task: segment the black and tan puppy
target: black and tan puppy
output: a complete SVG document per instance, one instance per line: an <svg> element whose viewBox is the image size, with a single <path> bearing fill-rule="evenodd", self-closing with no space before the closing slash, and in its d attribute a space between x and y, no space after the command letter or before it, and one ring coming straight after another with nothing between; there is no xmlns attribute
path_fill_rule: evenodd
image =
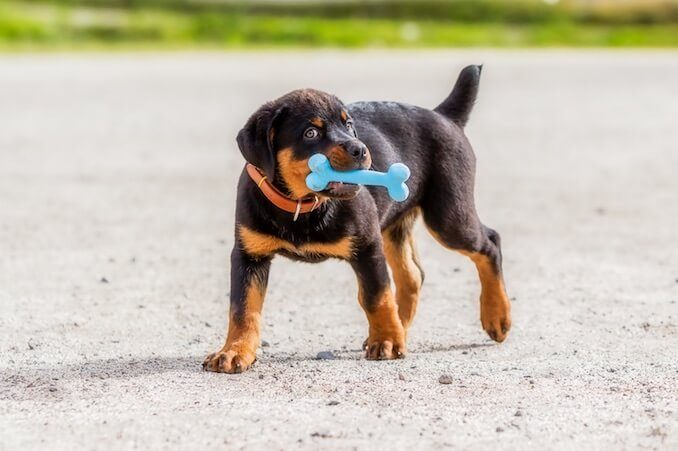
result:
<svg viewBox="0 0 678 451"><path fill-rule="evenodd" d="M432 235L444 246L468 256L476 265L481 282L480 313L482 326L492 339L500 342L505 339L511 325L509 300L504 288L499 234L480 222L473 203L475 156L463 131L476 97L481 66L469 66L463 70L451 94L434 110L392 102L361 102L345 105L334 96L314 90L297 90L266 104L253 114L236 139L247 164L239 180L234 245L231 260L230 322L226 342L222 349L206 357L203 366L206 370L232 373L245 371L254 361L260 341L261 315L272 258L277 254L308 262L318 262L331 258L343 259L351 265L357 275L359 302L367 315L369 330L365 346L367 359L395 359L405 356L407 331L414 317L424 276L417 257L413 235L413 226L420 213ZM384 171L394 162L404 162L411 170L409 198L403 203L392 202L384 188L363 188L354 185L333 183L324 191L316 194L306 187L305 178L309 173L308 160L314 153L324 153L337 171L367 168ZM387 264L391 269L396 289L392 291Z"/></svg>

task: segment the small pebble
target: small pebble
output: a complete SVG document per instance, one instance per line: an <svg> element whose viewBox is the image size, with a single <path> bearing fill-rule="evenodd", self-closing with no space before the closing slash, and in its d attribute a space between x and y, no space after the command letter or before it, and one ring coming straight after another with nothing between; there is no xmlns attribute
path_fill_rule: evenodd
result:
<svg viewBox="0 0 678 451"><path fill-rule="evenodd" d="M321 360L332 360L336 359L336 356L330 351L322 351L317 354L316 359Z"/></svg>
<svg viewBox="0 0 678 451"><path fill-rule="evenodd" d="M333 400L327 403L328 406L335 406L340 404L340 402L335 400Z"/></svg>
<svg viewBox="0 0 678 451"><path fill-rule="evenodd" d="M406 381L406 380L405 376L401 373L398 374L398 379L402 381Z"/></svg>
<svg viewBox="0 0 678 451"><path fill-rule="evenodd" d="M101 283L105 283L108 284L109 282L107 278L106 277L102 277L100 280Z"/></svg>
<svg viewBox="0 0 678 451"><path fill-rule="evenodd" d="M453 380L451 376L447 375L441 375L438 380L439 383L442 384L449 384L453 383Z"/></svg>
<svg viewBox="0 0 678 451"><path fill-rule="evenodd" d="M519 417L523 416L523 412L519 410L515 412L514 416Z"/></svg>
<svg viewBox="0 0 678 451"><path fill-rule="evenodd" d="M269 341L263 340L261 342L261 347L269 347L270 345Z"/></svg>
<svg viewBox="0 0 678 451"><path fill-rule="evenodd" d="M502 427L497 427L496 430L496 432L500 433L505 431L504 430Z"/></svg>

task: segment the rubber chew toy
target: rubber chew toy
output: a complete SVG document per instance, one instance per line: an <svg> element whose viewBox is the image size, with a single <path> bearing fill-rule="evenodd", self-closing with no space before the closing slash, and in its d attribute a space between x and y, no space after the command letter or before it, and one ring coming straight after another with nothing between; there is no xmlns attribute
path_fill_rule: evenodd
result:
<svg viewBox="0 0 678 451"><path fill-rule="evenodd" d="M315 192L325 190L330 182L337 182L350 183L358 185L383 186L387 188L389 196L394 200L400 202L404 201L409 196L409 190L407 186L404 182L410 177L410 171L408 167L401 163L395 163L391 165L386 173L368 170L337 171L332 168L327 158L321 154L315 154L309 160L308 165L312 172L307 176L306 181L307 186Z"/></svg>

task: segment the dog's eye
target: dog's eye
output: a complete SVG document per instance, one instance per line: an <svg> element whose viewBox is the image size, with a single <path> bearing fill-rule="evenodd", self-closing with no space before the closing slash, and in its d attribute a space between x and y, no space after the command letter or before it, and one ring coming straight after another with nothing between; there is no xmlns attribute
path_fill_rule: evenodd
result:
<svg viewBox="0 0 678 451"><path fill-rule="evenodd" d="M355 136L357 137L357 134L355 130L352 122L350 121L349 120L346 124L347 129Z"/></svg>
<svg viewBox="0 0 678 451"><path fill-rule="evenodd" d="M313 127L310 127L304 131L304 138L309 140L317 138L320 134L317 128Z"/></svg>

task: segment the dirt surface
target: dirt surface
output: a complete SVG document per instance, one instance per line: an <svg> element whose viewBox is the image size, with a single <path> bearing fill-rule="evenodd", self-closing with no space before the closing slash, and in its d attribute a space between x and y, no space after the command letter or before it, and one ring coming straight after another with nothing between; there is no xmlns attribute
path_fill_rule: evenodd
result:
<svg viewBox="0 0 678 451"><path fill-rule="evenodd" d="M0 56L0 449L139 449L444 448L678 448L678 87L678 53L526 52L382 53L177 54ZM243 163L235 144L235 133L258 104L294 88L311 86L333 92L346 101L383 98L434 107L449 92L460 68L467 63L485 63L480 97L467 131L478 155L477 202L482 220L503 233L506 284L513 301L513 331L504 345L493 344L480 329L478 304L479 286L472 263L439 247L420 226L419 245L427 278L405 361L367 362L358 349L366 333L366 321L356 301L356 282L348 265L338 262L310 265L275 259L264 312L263 347L252 371L234 376L201 372L203 356L221 346L227 321L228 257L233 241L234 186Z"/></svg>

